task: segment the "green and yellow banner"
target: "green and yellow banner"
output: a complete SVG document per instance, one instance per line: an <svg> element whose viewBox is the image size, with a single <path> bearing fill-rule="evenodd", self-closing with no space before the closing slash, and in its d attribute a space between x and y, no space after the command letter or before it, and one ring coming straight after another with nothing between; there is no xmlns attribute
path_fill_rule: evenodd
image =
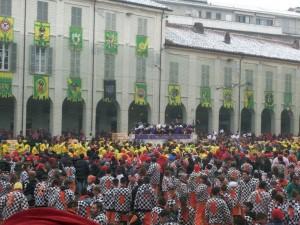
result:
<svg viewBox="0 0 300 225"><path fill-rule="evenodd" d="M14 19L10 17L0 17L0 41L5 42L13 42L14 38Z"/></svg>
<svg viewBox="0 0 300 225"><path fill-rule="evenodd" d="M117 54L118 50L118 33L115 31L105 31L105 44L104 42L105 53L112 54Z"/></svg>
<svg viewBox="0 0 300 225"><path fill-rule="evenodd" d="M211 106L211 91L210 87L202 87L200 88L201 96L200 103L202 107L206 108L210 108Z"/></svg>
<svg viewBox="0 0 300 225"><path fill-rule="evenodd" d="M168 92L169 98L168 96L169 104L169 105L173 106L177 106L181 105L181 97L180 86L175 84L169 84L168 88Z"/></svg>
<svg viewBox="0 0 300 225"><path fill-rule="evenodd" d="M0 98L5 98L12 97L12 73L8 73L0 72Z"/></svg>
<svg viewBox="0 0 300 225"><path fill-rule="evenodd" d="M292 106L292 93L290 92L285 92L284 95L284 106L287 110L288 109Z"/></svg>
<svg viewBox="0 0 300 225"><path fill-rule="evenodd" d="M35 45L42 47L46 47L49 46L50 42L50 25L49 23L36 21L34 27L34 41Z"/></svg>
<svg viewBox="0 0 300 225"><path fill-rule="evenodd" d="M231 109L233 108L232 91L232 89L230 88L225 88L223 91L223 104L224 108Z"/></svg>
<svg viewBox="0 0 300 225"><path fill-rule="evenodd" d="M81 50L83 45L83 36L82 29L81 27L77 27L71 26L69 30L69 40L71 49L76 49Z"/></svg>
<svg viewBox="0 0 300 225"><path fill-rule="evenodd" d="M254 107L254 94L253 90L247 89L246 89L244 93L244 107L248 109L253 109Z"/></svg>
<svg viewBox="0 0 300 225"><path fill-rule="evenodd" d="M146 83L136 83L135 86L135 94L134 101L136 105L147 105L147 88Z"/></svg>
<svg viewBox="0 0 300 225"><path fill-rule="evenodd" d="M136 38L136 53L138 56L147 57L148 55L148 53L149 41L147 36L137 35Z"/></svg>
<svg viewBox="0 0 300 225"><path fill-rule="evenodd" d="M41 100L45 100L49 98L49 80L48 76L34 75L34 90L33 99Z"/></svg>
<svg viewBox="0 0 300 225"><path fill-rule="evenodd" d="M67 100L71 102L78 102L82 101L81 92L81 79L79 78L68 78L67 82L68 86L67 95Z"/></svg>
<svg viewBox="0 0 300 225"><path fill-rule="evenodd" d="M265 108L269 109L273 109L274 105L274 96L272 91L266 91L265 94Z"/></svg>

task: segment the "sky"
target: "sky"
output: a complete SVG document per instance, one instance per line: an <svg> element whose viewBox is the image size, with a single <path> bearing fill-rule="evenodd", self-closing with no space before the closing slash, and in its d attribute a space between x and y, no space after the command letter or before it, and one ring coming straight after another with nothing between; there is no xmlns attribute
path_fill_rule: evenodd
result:
<svg viewBox="0 0 300 225"><path fill-rule="evenodd" d="M208 0L208 2L213 4L224 5L228 4L236 6L247 7L247 6L252 7L266 9L273 10L286 11L288 8L293 7L299 6L300 8L300 0Z"/></svg>

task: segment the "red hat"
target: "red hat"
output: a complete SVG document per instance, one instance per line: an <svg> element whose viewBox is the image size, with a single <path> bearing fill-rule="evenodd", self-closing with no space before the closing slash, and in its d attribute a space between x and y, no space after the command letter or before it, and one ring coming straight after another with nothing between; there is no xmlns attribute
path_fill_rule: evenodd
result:
<svg viewBox="0 0 300 225"><path fill-rule="evenodd" d="M276 220L284 220L285 216L281 209L277 208L275 208L272 212L271 216L272 214L272 219L274 220L278 219Z"/></svg>

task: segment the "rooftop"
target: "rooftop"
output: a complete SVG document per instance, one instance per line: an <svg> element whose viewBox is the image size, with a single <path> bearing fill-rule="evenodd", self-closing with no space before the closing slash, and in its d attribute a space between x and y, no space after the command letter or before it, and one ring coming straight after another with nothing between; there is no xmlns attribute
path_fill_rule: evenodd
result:
<svg viewBox="0 0 300 225"><path fill-rule="evenodd" d="M281 41L277 41L256 37L250 35L235 33L230 33L231 43L227 45L224 41L224 38L226 31L223 31L205 28L203 34L195 32L192 26L173 24L168 24L166 31L166 44L171 46L175 46L189 48L212 51L216 51L250 56L268 58L291 61L296 62L300 62L300 50L294 48L289 44Z"/></svg>
<svg viewBox="0 0 300 225"><path fill-rule="evenodd" d="M152 0L110 0L113 1L118 2L131 4L143 6L159 9L167 10L171 10L168 7L162 4L156 2Z"/></svg>

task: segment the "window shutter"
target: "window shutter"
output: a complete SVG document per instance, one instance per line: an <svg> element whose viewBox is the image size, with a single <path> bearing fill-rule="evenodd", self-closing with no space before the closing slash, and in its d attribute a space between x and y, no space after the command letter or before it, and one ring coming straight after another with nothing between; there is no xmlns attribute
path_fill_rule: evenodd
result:
<svg viewBox="0 0 300 225"><path fill-rule="evenodd" d="M1 0L0 5L0 12L1 16L11 16L12 4L11 0Z"/></svg>
<svg viewBox="0 0 300 225"><path fill-rule="evenodd" d="M71 50L70 55L70 76L73 76L71 77L75 76L74 72L75 62L74 64L75 58L74 50Z"/></svg>
<svg viewBox="0 0 300 225"><path fill-rule="evenodd" d="M42 21L48 21L48 3L46 2L38 1L37 8L37 20Z"/></svg>
<svg viewBox="0 0 300 225"><path fill-rule="evenodd" d="M11 43L11 47L10 62L10 71L12 72L16 72L16 68L17 56L17 44L15 43Z"/></svg>
<svg viewBox="0 0 300 225"><path fill-rule="evenodd" d="M30 59L30 72L31 74L35 74L36 70L36 47L32 45L31 47L30 45L30 52L31 54Z"/></svg>
<svg viewBox="0 0 300 225"><path fill-rule="evenodd" d="M144 34L143 33L143 27L142 20L140 17L138 20L138 30L137 34L140 35Z"/></svg>
<svg viewBox="0 0 300 225"><path fill-rule="evenodd" d="M147 36L147 19L143 19L143 35Z"/></svg>
<svg viewBox="0 0 300 225"><path fill-rule="evenodd" d="M52 74L53 54L53 48L47 48L47 74L50 75Z"/></svg>
<svg viewBox="0 0 300 225"><path fill-rule="evenodd" d="M76 76L79 77L80 77L80 68L81 56L81 52L80 51L76 51L76 69L75 73L76 71Z"/></svg>
<svg viewBox="0 0 300 225"><path fill-rule="evenodd" d="M116 31L116 14L111 14L111 29L114 31Z"/></svg>
<svg viewBox="0 0 300 225"><path fill-rule="evenodd" d="M177 84L178 82L178 80L179 66L177 62L170 62L170 83L173 84Z"/></svg>

